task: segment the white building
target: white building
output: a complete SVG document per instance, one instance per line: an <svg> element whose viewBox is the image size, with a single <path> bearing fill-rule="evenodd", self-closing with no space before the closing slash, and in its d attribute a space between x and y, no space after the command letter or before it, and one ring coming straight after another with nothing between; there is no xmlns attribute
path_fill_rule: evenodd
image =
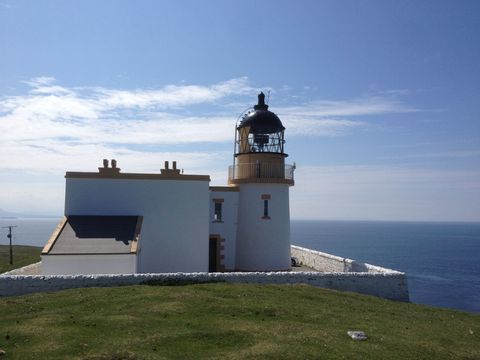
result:
<svg viewBox="0 0 480 360"><path fill-rule="evenodd" d="M257 105L243 116L236 129L234 164L229 168L228 185L209 187L209 175L188 175L181 173L174 160L171 169L168 161L157 174L122 173L114 160L105 160L97 172L66 172L65 217L54 232L42 251L42 270L44 274L143 273L227 271L272 271L289 270L291 265L290 244L289 187L294 185L294 166L285 165L284 128L279 118L269 111L262 92Z"/></svg>

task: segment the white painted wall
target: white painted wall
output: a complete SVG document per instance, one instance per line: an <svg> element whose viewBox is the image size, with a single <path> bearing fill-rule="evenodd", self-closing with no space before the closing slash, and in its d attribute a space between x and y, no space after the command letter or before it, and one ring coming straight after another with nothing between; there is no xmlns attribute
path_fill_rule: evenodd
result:
<svg viewBox="0 0 480 360"><path fill-rule="evenodd" d="M64 275L87 274L134 274L136 271L136 258L135 254L96 255L85 255L42 255L42 264L41 268L44 275Z"/></svg>
<svg viewBox="0 0 480 360"><path fill-rule="evenodd" d="M224 260L225 270L230 271L235 270L236 233L237 229L238 201L239 192L224 191L226 192L218 191L210 191L210 234L218 234L225 239ZM214 222L214 204L213 199L224 199L222 207L222 222Z"/></svg>
<svg viewBox="0 0 480 360"><path fill-rule="evenodd" d="M209 181L173 180L115 179L96 179L66 178L66 187L65 215L143 215L143 221L141 234L138 272L185 272L208 271L209 211Z"/></svg>
<svg viewBox="0 0 480 360"><path fill-rule="evenodd" d="M290 256L290 227L289 204L289 186L285 184L269 184L253 183L253 184L240 184L238 221L237 232L236 265L237 270L254 271L270 271L289 270L291 265ZM270 220L263 219L264 202L261 198L262 194L270 194L269 207Z"/></svg>

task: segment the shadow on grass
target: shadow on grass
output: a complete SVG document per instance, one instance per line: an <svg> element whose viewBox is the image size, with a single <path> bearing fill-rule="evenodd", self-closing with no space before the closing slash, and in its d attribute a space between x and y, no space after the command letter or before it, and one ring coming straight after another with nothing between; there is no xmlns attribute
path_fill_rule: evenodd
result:
<svg viewBox="0 0 480 360"><path fill-rule="evenodd" d="M141 283L141 285L158 286L180 286L200 284L221 283L225 283L225 280L217 279L202 280L184 279L156 279L154 280L148 280Z"/></svg>

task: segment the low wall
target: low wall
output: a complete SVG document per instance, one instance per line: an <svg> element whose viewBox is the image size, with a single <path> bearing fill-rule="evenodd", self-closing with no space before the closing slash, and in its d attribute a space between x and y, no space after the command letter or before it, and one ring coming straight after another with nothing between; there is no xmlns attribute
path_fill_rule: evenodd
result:
<svg viewBox="0 0 480 360"><path fill-rule="evenodd" d="M389 299L404 301L409 301L409 295L407 278L405 273L365 263L358 262L354 260L333 255L293 245L291 247L291 255L297 258L300 263L313 269L321 272L320 277L334 275L334 281L329 280L326 286L322 283L321 287L326 287L333 289L358 292L360 293L373 295Z"/></svg>
<svg viewBox="0 0 480 360"><path fill-rule="evenodd" d="M39 262L32 264L19 268L0 274L0 278L1 280L1 276L12 275L37 275L42 274L41 268L42 262Z"/></svg>
<svg viewBox="0 0 480 360"><path fill-rule="evenodd" d="M335 269L328 272L239 272L217 273L171 273L149 274L119 274L95 275L15 275L11 272L0 275L0 296L12 296L37 292L54 291L73 288L92 287L105 287L153 283L169 285L175 284L217 282L240 283L275 284L306 284L319 287L372 295L392 300L409 301L407 279L404 273L366 264L357 263L352 260L345 259L292 245L292 256L295 256L306 265L321 271L320 269ZM363 272L354 271L363 267L367 270ZM39 266L38 263L29 266ZM351 269L347 271L338 269Z"/></svg>
<svg viewBox="0 0 480 360"><path fill-rule="evenodd" d="M298 246L292 244L291 249L291 255L299 260L300 263L318 271L325 272L352 272L383 273L387 273L404 274L394 270L355 261L351 259L345 258Z"/></svg>
<svg viewBox="0 0 480 360"><path fill-rule="evenodd" d="M329 273L307 272L287 272L259 273L175 273L153 274L113 275L56 275L46 276L32 275L28 276L8 275L0 276L0 296L8 296L19 295L37 292L54 291L73 288L94 287L104 287L142 284L152 282L168 285L187 283L221 282L234 283L287 284L306 284L325 288L362 293L400 301L409 301L405 278L397 275L360 273Z"/></svg>

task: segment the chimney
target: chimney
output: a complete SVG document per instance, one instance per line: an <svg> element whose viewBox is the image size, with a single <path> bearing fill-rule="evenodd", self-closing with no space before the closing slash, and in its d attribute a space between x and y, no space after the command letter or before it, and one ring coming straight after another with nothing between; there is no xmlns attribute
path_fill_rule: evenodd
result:
<svg viewBox="0 0 480 360"><path fill-rule="evenodd" d="M180 171L181 170L177 169L177 161L172 161L172 169L169 168L169 161L165 161L164 164L165 164L163 169L160 169L161 173L162 174L169 177L176 176L180 175Z"/></svg>
<svg viewBox="0 0 480 360"><path fill-rule="evenodd" d="M103 159L103 167L99 167L99 173L102 175L110 177L115 175L120 174L120 168L117 168L117 161L114 159L111 160L111 167L109 167L109 160L107 159Z"/></svg>

